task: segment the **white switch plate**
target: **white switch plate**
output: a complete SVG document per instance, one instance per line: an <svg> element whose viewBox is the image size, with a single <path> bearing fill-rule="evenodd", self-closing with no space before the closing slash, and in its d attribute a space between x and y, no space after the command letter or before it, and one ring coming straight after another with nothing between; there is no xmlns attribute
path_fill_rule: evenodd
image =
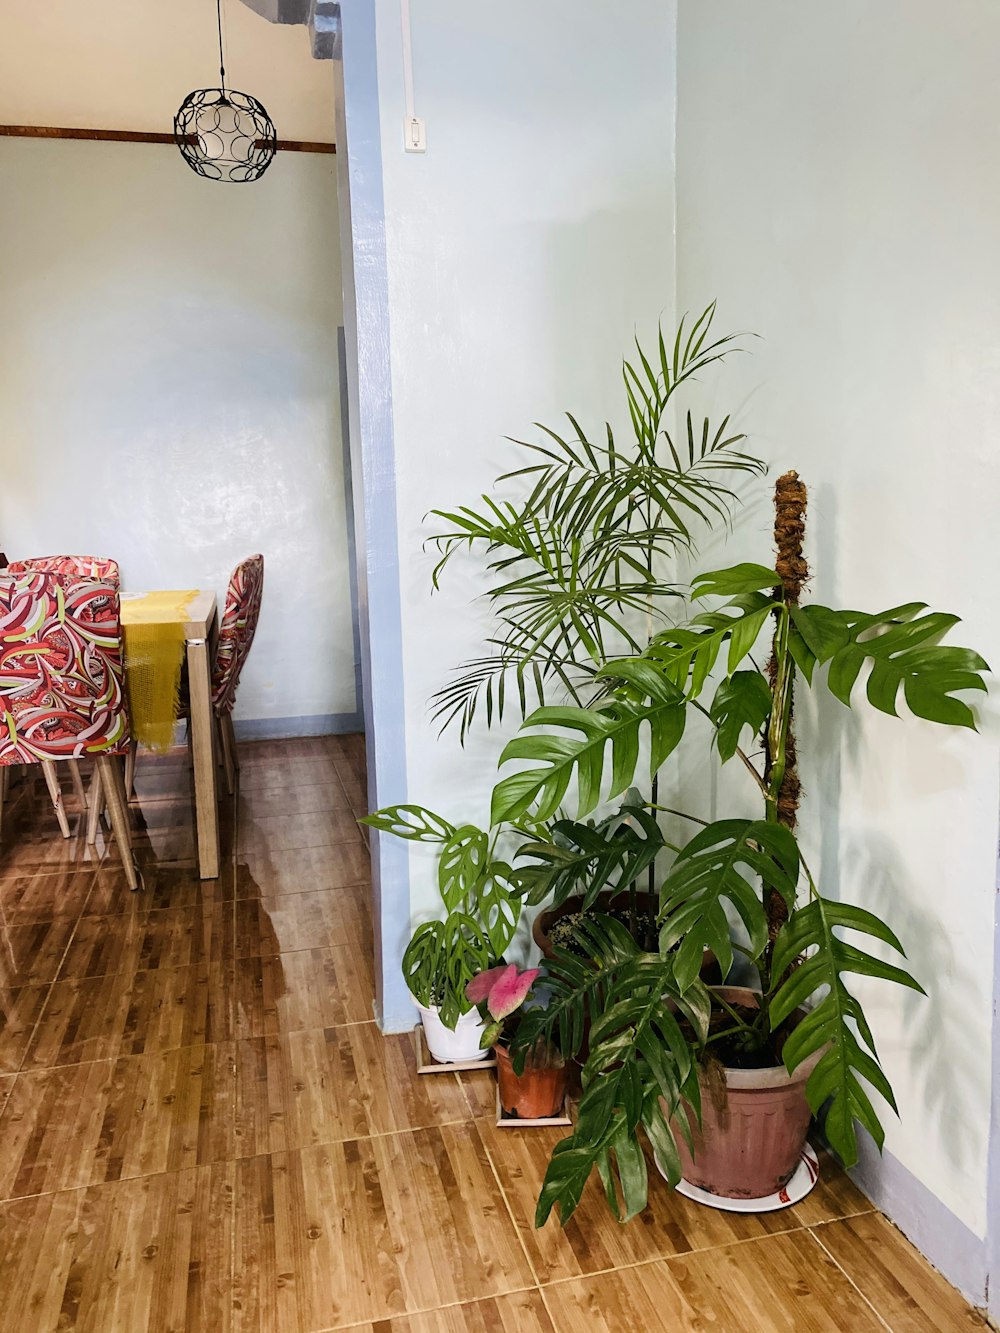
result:
<svg viewBox="0 0 1000 1333"><path fill-rule="evenodd" d="M426 153L426 132L424 119L415 116L404 119L404 144L406 152L417 153Z"/></svg>

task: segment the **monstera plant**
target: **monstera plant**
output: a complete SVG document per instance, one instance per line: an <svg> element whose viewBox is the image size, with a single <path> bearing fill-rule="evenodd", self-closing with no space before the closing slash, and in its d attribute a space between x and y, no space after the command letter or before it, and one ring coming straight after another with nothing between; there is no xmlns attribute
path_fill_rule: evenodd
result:
<svg viewBox="0 0 1000 1333"><path fill-rule="evenodd" d="M549 967L550 1004L525 1016L514 1039L514 1067L540 1039L553 1038L567 1057L588 1043L576 1128L554 1150L538 1203L536 1223L542 1225L557 1204L565 1224L596 1167L615 1215L630 1218L646 1205L648 1176L640 1138L647 1137L662 1171L673 1184L699 1149L701 1121L729 1064L775 1066L778 1079L802 1077L806 1115L824 1110L826 1138L846 1165L856 1162L858 1124L881 1146L883 1133L870 1088L896 1108L862 1005L848 982L852 974L922 989L906 970L863 945L865 937L901 955L903 949L892 928L867 908L824 895L794 834L799 793L793 727L795 689L826 690L846 706L854 706L860 678L869 705L894 717L902 701L915 717L950 726L975 727L974 716L962 693L984 690L984 660L968 649L940 644L958 618L914 602L873 613L802 603L805 487L791 472L777 486L777 569L749 563L697 576L692 596L707 607L688 623L659 632L642 654L607 664L597 673L610 695L587 707L545 707L531 714L500 760L517 766L493 790L492 820L549 819L574 794L580 820L633 788L644 747L654 776L694 724L711 727L719 762L738 762L761 803L760 816L701 821L689 842L672 845L673 862L659 886L658 939L645 949L615 920L599 917L580 926L575 950L560 951ZM756 976L755 994L744 1004L706 986L698 974L704 950L712 949L726 974L737 956ZM648 818L630 821L638 839L649 839ZM532 864L547 865L536 841Z"/></svg>

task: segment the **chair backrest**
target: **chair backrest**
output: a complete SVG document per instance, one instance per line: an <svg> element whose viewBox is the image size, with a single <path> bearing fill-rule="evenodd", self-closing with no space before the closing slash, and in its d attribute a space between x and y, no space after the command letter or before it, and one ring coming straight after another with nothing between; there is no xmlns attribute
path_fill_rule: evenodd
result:
<svg viewBox="0 0 1000 1333"><path fill-rule="evenodd" d="M231 712L234 705L240 675L254 638L259 616L263 585L264 561L262 554L256 554L241 562L234 571L230 579L222 622L220 628L218 649L213 672L213 705L217 713Z"/></svg>
<svg viewBox="0 0 1000 1333"><path fill-rule="evenodd" d="M120 574L118 562L108 557L63 555L40 557L11 562L6 569L8 573L21 574L34 571L59 573L84 578L120 581Z"/></svg>
<svg viewBox="0 0 1000 1333"><path fill-rule="evenodd" d="M0 574L0 766L127 752L130 738L124 691L118 583L114 579L98 580L48 571Z"/></svg>

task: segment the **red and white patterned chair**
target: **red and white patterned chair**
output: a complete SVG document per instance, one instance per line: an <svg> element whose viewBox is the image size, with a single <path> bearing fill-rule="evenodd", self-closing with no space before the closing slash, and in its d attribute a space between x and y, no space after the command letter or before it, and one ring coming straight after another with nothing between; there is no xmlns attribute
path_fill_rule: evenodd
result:
<svg viewBox="0 0 1000 1333"><path fill-rule="evenodd" d="M127 754L130 739L124 689L118 580L83 578L75 574L28 569L0 574L0 769L19 764L50 764L93 756L107 796L112 825L130 888L138 888L138 875L131 849L123 776L115 756Z"/></svg>
<svg viewBox="0 0 1000 1333"><path fill-rule="evenodd" d="M120 584L120 572L118 562L108 557L63 555L32 558L11 562L5 571L9 574L20 574L30 572L50 572L79 577L114 581Z"/></svg>
<svg viewBox="0 0 1000 1333"><path fill-rule="evenodd" d="M101 580L112 580L120 585L120 571L118 562L109 557L93 556L58 555L23 559L6 564L6 573L21 574L32 572L49 572ZM63 836L69 838L70 831L54 764L46 760L42 765L44 775ZM81 809L87 809L88 803L79 762L73 759L68 765L74 789ZM91 842L96 841L96 816L91 821ZM100 787L96 784L95 791Z"/></svg>
<svg viewBox="0 0 1000 1333"><path fill-rule="evenodd" d="M228 790L233 793L237 766L235 737L232 716L241 673L254 638L259 618L264 579L264 557L258 553L243 560L235 569L230 578L212 677L212 701L221 740Z"/></svg>

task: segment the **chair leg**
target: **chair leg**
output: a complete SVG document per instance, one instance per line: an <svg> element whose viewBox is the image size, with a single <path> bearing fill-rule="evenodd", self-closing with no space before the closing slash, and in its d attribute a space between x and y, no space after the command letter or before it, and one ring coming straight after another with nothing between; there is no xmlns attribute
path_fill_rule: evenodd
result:
<svg viewBox="0 0 1000 1333"><path fill-rule="evenodd" d="M220 715L216 715L216 722L221 744L221 750L225 771L227 793L233 796L235 789L236 763L235 742L230 713Z"/></svg>
<svg viewBox="0 0 1000 1333"><path fill-rule="evenodd" d="M139 888L139 878L131 844L128 808L123 775L113 756L101 755L97 760L103 787L107 800L112 827L119 849L129 887L133 892Z"/></svg>
<svg viewBox="0 0 1000 1333"><path fill-rule="evenodd" d="M86 840L89 846L96 843L104 801L104 794L100 766L95 764L87 805L87 823Z"/></svg>
<svg viewBox="0 0 1000 1333"><path fill-rule="evenodd" d="M138 743L132 739L125 761L125 785L126 799L130 802L134 795L134 780L136 764Z"/></svg>
<svg viewBox="0 0 1000 1333"><path fill-rule="evenodd" d="M67 763L70 772L73 788L81 810L85 810L87 806L86 796L82 774L79 761L71 758Z"/></svg>
<svg viewBox="0 0 1000 1333"><path fill-rule="evenodd" d="M41 765L60 829L64 838L68 839L71 835L68 819L64 808L60 786L55 764L53 761L43 761Z"/></svg>

